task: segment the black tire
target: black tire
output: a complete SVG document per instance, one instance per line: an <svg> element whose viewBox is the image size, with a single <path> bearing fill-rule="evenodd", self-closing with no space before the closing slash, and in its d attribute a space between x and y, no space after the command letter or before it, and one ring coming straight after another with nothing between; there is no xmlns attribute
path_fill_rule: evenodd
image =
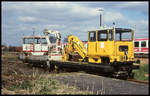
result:
<svg viewBox="0 0 150 96"><path fill-rule="evenodd" d="M50 65L49 72L56 70L55 69L54 63L53 65L50 61Z"/></svg>
<svg viewBox="0 0 150 96"><path fill-rule="evenodd" d="M135 74L134 73L130 73L129 76L129 78L133 79Z"/></svg>

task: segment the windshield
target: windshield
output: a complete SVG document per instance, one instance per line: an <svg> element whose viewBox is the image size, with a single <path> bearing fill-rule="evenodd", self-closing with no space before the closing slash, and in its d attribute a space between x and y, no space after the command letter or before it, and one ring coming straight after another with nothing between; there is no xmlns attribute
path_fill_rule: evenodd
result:
<svg viewBox="0 0 150 96"><path fill-rule="evenodd" d="M32 44L33 42L33 38L24 38L23 40L23 44Z"/></svg>
<svg viewBox="0 0 150 96"><path fill-rule="evenodd" d="M42 38L38 37L39 38L35 37L37 38L29 37L31 38L24 38L23 40L23 44L30 44L34 43L35 44L47 44L46 38Z"/></svg>
<svg viewBox="0 0 150 96"><path fill-rule="evenodd" d="M132 37L133 39L132 32L131 30L126 31L124 30L116 30L116 37L115 37L117 41L129 41L133 40Z"/></svg>
<svg viewBox="0 0 150 96"><path fill-rule="evenodd" d="M107 30L102 30L98 31L98 41L107 41L107 37L108 33L107 35Z"/></svg>

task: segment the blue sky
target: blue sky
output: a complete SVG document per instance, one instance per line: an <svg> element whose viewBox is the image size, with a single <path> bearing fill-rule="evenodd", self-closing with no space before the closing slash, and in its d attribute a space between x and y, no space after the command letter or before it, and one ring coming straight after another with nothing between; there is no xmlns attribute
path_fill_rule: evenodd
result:
<svg viewBox="0 0 150 96"><path fill-rule="evenodd" d="M148 2L109 2L58 2L54 2L50 1L52 2L2 2L2 44L20 46L22 43L22 36L32 35L33 29L34 27L35 31L35 35L43 35L43 30L46 28L52 30L59 30L62 36L62 39L68 35L74 35L78 37L82 40L87 40L88 30L92 29L96 29L99 28L99 12L96 10L99 8L104 8L102 20L102 25L111 26L114 21L118 27L124 27L133 28L136 23L136 26L135 37L138 38L148 37L149 34L148 29L149 22L148 14L149 16L148 9Z"/></svg>

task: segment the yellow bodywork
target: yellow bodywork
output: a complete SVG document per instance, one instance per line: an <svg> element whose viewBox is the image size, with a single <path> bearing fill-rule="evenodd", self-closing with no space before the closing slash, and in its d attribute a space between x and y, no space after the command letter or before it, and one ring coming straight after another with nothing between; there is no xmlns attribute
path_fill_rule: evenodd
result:
<svg viewBox="0 0 150 96"><path fill-rule="evenodd" d="M109 35L109 29L107 29L107 35L107 40L103 41L99 41L97 35L98 37L98 30L94 31L96 32L96 40L92 41L89 40L89 31L88 34L88 49L85 48L81 40L80 40L76 37L72 35L70 36L68 36L68 42L69 42L68 46L65 46L63 52L63 60L66 61L69 59L68 54L73 54L71 53L77 52L82 58L83 59L88 58L88 62L93 63L105 63L105 62L109 63L116 62L120 62L133 61L134 57L134 49L133 42L133 38L132 36L132 40L120 41L115 40L115 33L113 29L111 29L113 34L112 40L109 40L108 38L110 38ZM119 47L122 46L127 46L128 48L127 54L126 55L125 51L118 51L120 50ZM134 34L132 29L132 35Z"/></svg>
<svg viewBox="0 0 150 96"><path fill-rule="evenodd" d="M134 57L134 51L133 40L129 41L128 40L126 41L115 41L115 39L114 38L116 37L113 37L113 40L110 41L108 38L106 41L98 41L96 37L96 40L97 41L92 42L94 41L90 41L88 38L88 51L87 53L88 57L88 61L94 63L102 63L102 58L106 58L104 59L108 58L106 59L110 61L108 62L116 62L114 61L120 62L133 61ZM128 46L128 53L129 54L125 55L125 52L120 52L119 50L119 46ZM109 34L109 30L107 30L107 34ZM97 36L98 32L97 30L96 32L96 36ZM134 34L132 29L132 35ZM89 37L89 33L88 31L88 35ZM113 33L114 35L114 32Z"/></svg>
<svg viewBox="0 0 150 96"><path fill-rule="evenodd" d="M71 35L69 36L68 37L68 43L69 43L67 47L67 45L65 46L64 47L62 59L63 61L67 61L69 58L69 54L78 53L82 58L81 62L84 58L88 57L87 56L87 51L85 47L84 46L84 45L81 40L76 37L76 36Z"/></svg>
<svg viewBox="0 0 150 96"><path fill-rule="evenodd" d="M121 42L117 41L119 42L116 41L115 47L114 45L114 41L107 41L105 42L88 42L88 58L89 62L97 63L101 63L101 58L99 57L108 57L111 63L112 62L117 61L121 62L128 61L133 61L134 56L133 43L134 42L123 42L119 41ZM119 50L119 46L122 45L127 45L129 46L128 53L127 57L128 57L126 60L126 56L124 52L120 52ZM101 48L101 46L104 46L104 48Z"/></svg>

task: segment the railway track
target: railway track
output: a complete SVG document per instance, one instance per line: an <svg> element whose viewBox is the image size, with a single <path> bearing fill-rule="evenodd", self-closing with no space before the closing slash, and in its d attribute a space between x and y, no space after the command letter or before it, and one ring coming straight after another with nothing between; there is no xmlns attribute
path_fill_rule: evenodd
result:
<svg viewBox="0 0 150 96"><path fill-rule="evenodd" d="M147 54L143 54L141 55L134 55L136 59L137 58L149 58L149 55Z"/></svg>
<svg viewBox="0 0 150 96"><path fill-rule="evenodd" d="M142 84L147 84L148 86L149 82L150 81L145 81L132 79L128 79L128 81L130 81Z"/></svg>
<svg viewBox="0 0 150 96"><path fill-rule="evenodd" d="M127 79L127 81L136 82L136 83L140 83L140 84L147 84L148 85L149 83L148 81L135 80L135 79ZM96 74L101 76L104 76L104 77L109 77L109 75L103 74L101 72L98 72L98 73L94 73L90 71L90 72L88 72L86 71L87 73L90 73L90 74ZM55 63L56 65L61 65L61 64L59 64L60 62ZM42 66L35 66L35 67L40 67L41 68ZM66 71L67 72L67 70L62 70L62 71ZM72 67L74 64L71 64ZM54 72L54 70L50 72ZM30 65L29 63L26 63ZM62 67L62 66L59 66L59 67ZM80 66L80 68L83 66ZM84 68L86 69L84 65ZM64 66L66 65L65 63ZM96 68L93 69L95 70ZM43 68L45 68L44 66ZM61 70L59 70L61 72ZM56 61L55 61L56 62ZM66 63L66 62L65 62ZM67 64L68 65L68 64ZM70 65L70 64L69 64ZM78 68L77 69L78 69ZM102 69L102 68L101 69ZM58 71L58 70L57 71ZM72 70L73 71L73 70ZM68 71L69 72L69 71ZM100 74L101 73L101 74Z"/></svg>

